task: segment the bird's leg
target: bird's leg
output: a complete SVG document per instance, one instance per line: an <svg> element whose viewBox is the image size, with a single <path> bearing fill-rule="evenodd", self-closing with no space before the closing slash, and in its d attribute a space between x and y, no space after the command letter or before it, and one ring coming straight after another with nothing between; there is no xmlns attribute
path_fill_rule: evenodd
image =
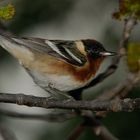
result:
<svg viewBox="0 0 140 140"><path fill-rule="evenodd" d="M71 96L76 100L82 100L82 96L83 88L79 88L81 89L78 89L71 91L68 92L70 96Z"/></svg>
<svg viewBox="0 0 140 140"><path fill-rule="evenodd" d="M50 93L51 96L49 98L56 100L69 100L67 101L76 100L71 96L67 94L69 93L62 91L60 91L56 89L49 86L46 91Z"/></svg>

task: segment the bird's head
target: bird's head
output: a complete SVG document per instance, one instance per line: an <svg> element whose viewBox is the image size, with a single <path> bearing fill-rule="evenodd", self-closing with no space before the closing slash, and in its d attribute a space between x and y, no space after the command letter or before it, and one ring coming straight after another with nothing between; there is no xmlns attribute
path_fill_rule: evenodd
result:
<svg viewBox="0 0 140 140"><path fill-rule="evenodd" d="M90 57L94 59L100 59L101 58L102 59L108 56L112 56L116 55L116 53L108 51L104 48L102 44L97 41L89 39L85 40L82 40L83 43L85 47L85 50Z"/></svg>

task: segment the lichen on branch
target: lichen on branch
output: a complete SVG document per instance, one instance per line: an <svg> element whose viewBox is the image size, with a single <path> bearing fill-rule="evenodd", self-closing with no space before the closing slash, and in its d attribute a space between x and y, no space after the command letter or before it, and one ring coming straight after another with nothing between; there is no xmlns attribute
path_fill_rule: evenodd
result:
<svg viewBox="0 0 140 140"><path fill-rule="evenodd" d="M136 72L140 70L140 43L129 43L127 51L127 59L129 70L132 72Z"/></svg>
<svg viewBox="0 0 140 140"><path fill-rule="evenodd" d="M9 20L12 19L15 14L15 9L13 5L11 4L6 5L8 6L0 7L0 18L5 20Z"/></svg>
<svg viewBox="0 0 140 140"><path fill-rule="evenodd" d="M119 7L118 11L113 13L113 18L120 20L132 15L134 15L138 18L136 19L140 19L140 1L138 0L119 0Z"/></svg>

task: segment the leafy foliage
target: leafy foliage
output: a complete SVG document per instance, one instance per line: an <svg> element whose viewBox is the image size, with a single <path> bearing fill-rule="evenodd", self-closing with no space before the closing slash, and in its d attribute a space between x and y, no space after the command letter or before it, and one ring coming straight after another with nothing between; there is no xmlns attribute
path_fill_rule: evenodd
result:
<svg viewBox="0 0 140 140"><path fill-rule="evenodd" d="M116 19L120 20L125 17L132 15L135 15L139 20L140 18L140 0L119 0L119 11L114 13L113 12L113 17Z"/></svg>
<svg viewBox="0 0 140 140"><path fill-rule="evenodd" d="M0 17L3 19L7 20L12 19L15 14L15 9L13 5L11 4L6 5L8 6L2 7L0 9Z"/></svg>
<svg viewBox="0 0 140 140"><path fill-rule="evenodd" d="M139 70L140 70L140 43L130 43L128 46L128 57L127 58L128 62L128 66L131 72L135 72Z"/></svg>

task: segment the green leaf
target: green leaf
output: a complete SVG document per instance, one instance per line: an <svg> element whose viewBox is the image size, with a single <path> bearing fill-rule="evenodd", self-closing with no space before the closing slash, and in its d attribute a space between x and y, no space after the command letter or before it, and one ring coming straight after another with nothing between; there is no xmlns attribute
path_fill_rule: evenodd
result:
<svg viewBox="0 0 140 140"><path fill-rule="evenodd" d="M138 72L136 71L140 70L140 43L131 43L128 45L128 49L127 54L128 55L127 59L129 70L132 72Z"/></svg>
<svg viewBox="0 0 140 140"><path fill-rule="evenodd" d="M120 20L124 18L125 17L133 15L131 14L135 15L139 20L140 18L140 0L119 0L119 10L118 11L113 13L113 18Z"/></svg>
<svg viewBox="0 0 140 140"><path fill-rule="evenodd" d="M6 5L8 6L2 7L0 9L0 18L7 20L12 19L15 14L15 9L13 5L11 4Z"/></svg>

